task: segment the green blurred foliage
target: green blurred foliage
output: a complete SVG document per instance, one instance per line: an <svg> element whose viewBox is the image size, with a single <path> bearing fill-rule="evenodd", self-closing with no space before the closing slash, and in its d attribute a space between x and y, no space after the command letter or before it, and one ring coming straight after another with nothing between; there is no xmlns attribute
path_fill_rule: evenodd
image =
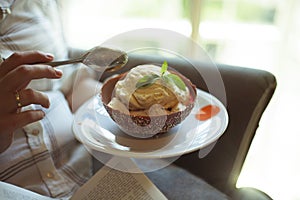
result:
<svg viewBox="0 0 300 200"><path fill-rule="evenodd" d="M124 7L122 8L124 13L123 12L124 16L134 17L138 16L143 17L155 17L160 16L161 10L160 4L161 6L164 2L164 0L154 0L148 1L150 0L145 1L137 0L131 0L130 2L130 6Z"/></svg>
<svg viewBox="0 0 300 200"><path fill-rule="evenodd" d="M274 21L276 10L275 8L271 6L269 7L264 6L255 2L247 1L248 2L243 1L239 1L237 5L237 11L236 16L237 20L241 21L250 22L256 22L269 23L273 23Z"/></svg>
<svg viewBox="0 0 300 200"><path fill-rule="evenodd" d="M223 1L219 0L218 1L214 0L203 0L202 3L202 8L201 19L204 20L222 20L223 12L222 13L223 7Z"/></svg>
<svg viewBox="0 0 300 200"><path fill-rule="evenodd" d="M128 3L128 7L127 5L123 5L122 10L123 16L130 17L154 18L163 17L173 17L180 18L182 17L182 13L187 9L182 9L181 2L183 0L142 0L144 1L138 0L127 0ZM124 4L124 0L122 3Z"/></svg>
<svg viewBox="0 0 300 200"><path fill-rule="evenodd" d="M229 0L202 0L201 4L202 4L201 14L200 12L202 22L203 21L223 21L224 16L228 15L230 16L234 16L234 20L244 22L254 22L269 23L273 23L275 18L276 10L273 5L263 4L258 1L244 0L231 1ZM183 16L188 17L189 15L189 5L192 0L182 0L183 8ZM226 13L225 4L237 4L232 6L236 8L235 13Z"/></svg>
<svg viewBox="0 0 300 200"><path fill-rule="evenodd" d="M202 9L199 15L201 15L201 21L220 21L224 20L226 16L231 16L231 20L232 19L236 21L247 22L252 22L273 23L275 17L276 11L274 6L268 4L264 4L257 0L238 0L234 1L230 0L201 0ZM115 9L115 14L126 17L156 18L164 17L179 18L184 18L189 19L190 17L191 4L193 0L124 0L120 1L117 9ZM227 7L235 9L226 10Z"/></svg>

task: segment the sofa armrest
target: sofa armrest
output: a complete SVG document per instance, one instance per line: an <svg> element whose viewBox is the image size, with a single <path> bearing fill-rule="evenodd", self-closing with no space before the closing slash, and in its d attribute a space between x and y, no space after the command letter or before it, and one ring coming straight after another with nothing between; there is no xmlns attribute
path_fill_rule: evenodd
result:
<svg viewBox="0 0 300 200"><path fill-rule="evenodd" d="M245 187L241 188L238 188L231 193L231 195L230 195L233 200L272 200L272 198L268 195L262 191L255 188L249 187Z"/></svg>

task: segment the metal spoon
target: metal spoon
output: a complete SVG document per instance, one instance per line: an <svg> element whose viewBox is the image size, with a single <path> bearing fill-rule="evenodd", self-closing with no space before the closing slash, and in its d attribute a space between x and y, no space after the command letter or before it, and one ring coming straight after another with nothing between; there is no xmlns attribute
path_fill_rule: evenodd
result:
<svg viewBox="0 0 300 200"><path fill-rule="evenodd" d="M88 66L94 70L103 72L104 71L112 72L117 70L121 68L127 63L128 59L128 55L123 51L100 46L92 49L88 51L79 57L63 61L56 61L45 63L43 63L54 67L62 65L77 63L81 62L82 63Z"/></svg>

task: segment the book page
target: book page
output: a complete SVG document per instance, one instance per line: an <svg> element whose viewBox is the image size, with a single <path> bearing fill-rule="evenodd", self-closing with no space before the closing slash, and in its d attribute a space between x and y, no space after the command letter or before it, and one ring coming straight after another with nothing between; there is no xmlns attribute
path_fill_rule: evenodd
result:
<svg viewBox="0 0 300 200"><path fill-rule="evenodd" d="M80 188L76 192L70 200L108 200L106 199L115 200L165 200L167 199L159 190L137 167L129 158L118 158L114 157L106 165L111 166L115 167L112 168L105 166L100 169L91 179ZM26 189L4 182L0 182L0 200L44 200L66 200L70 198L60 198L62 199L46 197ZM139 172L141 173L129 173L123 171L129 171ZM115 168L120 170L113 169Z"/></svg>
<svg viewBox="0 0 300 200"><path fill-rule="evenodd" d="M115 166L113 167L122 170L117 170L106 166L102 167L95 175L74 194L71 200L108 200L106 199L115 200L113 199L120 200L118 199L127 200L162 200L167 199L149 179L140 171L140 173L134 173L122 172L124 171L128 171L129 168L135 167L135 172L137 169L136 165L128 158L118 158L114 157L109 161L108 166Z"/></svg>
<svg viewBox="0 0 300 200"><path fill-rule="evenodd" d="M52 198L40 195L29 190L24 189L20 187L8 183L2 182L0 182L0 199L3 200L54 200L54 198Z"/></svg>

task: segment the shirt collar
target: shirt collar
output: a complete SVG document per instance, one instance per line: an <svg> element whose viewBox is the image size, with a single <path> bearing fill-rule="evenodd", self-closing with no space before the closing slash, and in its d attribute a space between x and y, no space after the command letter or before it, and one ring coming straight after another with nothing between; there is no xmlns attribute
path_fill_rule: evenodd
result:
<svg viewBox="0 0 300 200"><path fill-rule="evenodd" d="M10 8L14 2L16 0L1 0L0 2L0 6L2 9L5 8Z"/></svg>
<svg viewBox="0 0 300 200"><path fill-rule="evenodd" d="M6 16L11 13L11 8L15 0L2 0L0 3L0 22L5 19Z"/></svg>

